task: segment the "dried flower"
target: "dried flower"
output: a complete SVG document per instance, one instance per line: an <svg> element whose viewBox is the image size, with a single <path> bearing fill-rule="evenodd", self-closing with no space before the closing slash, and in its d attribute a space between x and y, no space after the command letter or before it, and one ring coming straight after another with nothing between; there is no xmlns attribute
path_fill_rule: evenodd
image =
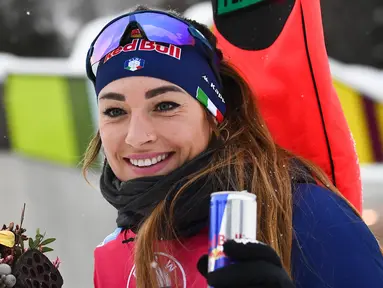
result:
<svg viewBox="0 0 383 288"><path fill-rule="evenodd" d="M22 227L24 219L25 207L25 203L22 211L20 224L16 224L12 221L8 226L4 224L1 226L0 235L0 264L7 264L13 267L19 258L27 252L34 249L38 250L42 253L46 253L54 250L46 245L50 244L55 241L55 238L45 238L45 233L41 234L39 229L37 229L35 238L29 237L25 235L26 229ZM61 262L58 257L54 262L57 268ZM24 248L24 242L28 240L29 248Z"/></svg>
<svg viewBox="0 0 383 288"><path fill-rule="evenodd" d="M52 263L56 268L57 269L58 269L61 263L61 261L58 256Z"/></svg>
<svg viewBox="0 0 383 288"><path fill-rule="evenodd" d="M8 255L8 256L4 258L4 263L9 264L9 265L13 264L14 258L14 256L12 255Z"/></svg>

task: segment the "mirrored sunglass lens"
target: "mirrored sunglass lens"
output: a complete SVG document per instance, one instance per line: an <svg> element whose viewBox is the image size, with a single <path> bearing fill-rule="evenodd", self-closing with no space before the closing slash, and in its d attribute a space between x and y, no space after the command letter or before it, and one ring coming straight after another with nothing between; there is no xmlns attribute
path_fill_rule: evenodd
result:
<svg viewBox="0 0 383 288"><path fill-rule="evenodd" d="M167 43L177 45L190 45L194 43L194 39L189 33L187 24L179 20L166 15L159 14L155 14L155 17L150 16L145 14L139 14L135 16L137 20L145 31L147 37L152 41Z"/></svg>
<svg viewBox="0 0 383 288"><path fill-rule="evenodd" d="M188 30L188 25L177 19L164 14L154 13L139 13L134 15L135 20L140 24L149 40L151 41L160 42L177 45L193 45L195 40ZM127 26L131 20L130 16L126 16L108 26L101 34L96 41L94 45L94 50L91 59L91 65L92 65L101 60L105 55L118 47L121 38Z"/></svg>
<svg viewBox="0 0 383 288"><path fill-rule="evenodd" d="M121 38L124 32L126 27L129 23L129 15L116 21L108 26L99 36L94 45L94 49L93 54L91 58L91 63L92 65L97 62L101 60L107 53L113 50L118 47Z"/></svg>

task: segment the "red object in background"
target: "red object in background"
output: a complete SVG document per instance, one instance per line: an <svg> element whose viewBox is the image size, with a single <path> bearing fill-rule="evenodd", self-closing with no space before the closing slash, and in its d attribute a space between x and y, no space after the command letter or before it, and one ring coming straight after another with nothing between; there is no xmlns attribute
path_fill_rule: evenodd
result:
<svg viewBox="0 0 383 288"><path fill-rule="evenodd" d="M352 137L332 82L324 40L320 5L319 0L297 0L281 33L275 42L268 48L257 51L243 50L232 45L213 27L218 39L219 46L224 52L226 58L236 66L255 92L261 112L276 142L283 147L316 163L322 168L345 197L361 212L362 206L362 196L359 165Z"/></svg>

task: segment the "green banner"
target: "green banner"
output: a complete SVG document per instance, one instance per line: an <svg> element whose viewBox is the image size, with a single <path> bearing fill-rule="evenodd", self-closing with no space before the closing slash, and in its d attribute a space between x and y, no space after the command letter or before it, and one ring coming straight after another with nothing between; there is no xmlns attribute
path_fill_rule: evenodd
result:
<svg viewBox="0 0 383 288"><path fill-rule="evenodd" d="M265 0L218 0L217 3L217 14L219 15L232 12L249 6L263 1Z"/></svg>

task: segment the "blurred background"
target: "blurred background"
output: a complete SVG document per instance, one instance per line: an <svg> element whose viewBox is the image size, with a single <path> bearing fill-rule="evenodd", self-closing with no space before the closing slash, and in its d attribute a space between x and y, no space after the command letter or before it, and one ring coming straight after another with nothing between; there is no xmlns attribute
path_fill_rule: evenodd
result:
<svg viewBox="0 0 383 288"><path fill-rule="evenodd" d="M65 287L81 288L92 287L93 250L115 227L115 211L103 199L97 189L99 171L96 167L89 179L93 186L87 184L82 177L79 164L88 142L96 127L96 99L91 87L84 74L84 64L88 46L102 26L117 14L139 3L164 8L172 8L208 25L212 24L211 3L197 0L145 0L141 1L97 0L25 0L21 1L0 0L0 224L19 221L23 203L27 203L24 226L33 232L38 227L50 237L56 237L57 241L51 245L56 250L48 254L53 260L57 255L63 260L60 269L65 280ZM335 86L356 143L356 149L359 156L364 193L364 208L363 217L379 239L383 240L383 26L383 2L379 0L352 1L348 0L321 0L327 50Z"/></svg>

